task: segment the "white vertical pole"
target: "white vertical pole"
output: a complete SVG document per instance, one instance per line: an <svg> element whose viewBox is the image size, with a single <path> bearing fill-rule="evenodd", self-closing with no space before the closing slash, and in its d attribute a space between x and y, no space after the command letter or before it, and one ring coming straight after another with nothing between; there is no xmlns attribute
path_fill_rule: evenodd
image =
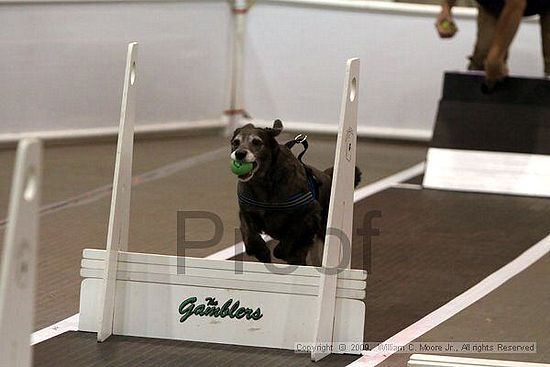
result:
<svg viewBox="0 0 550 367"><path fill-rule="evenodd" d="M240 124L240 120L244 113L244 73L245 45L246 27L247 13L251 3L247 0L231 0L232 14L232 29L231 36L232 44L231 51L232 65L231 63L230 100L229 109L224 112L227 118L227 122L226 134L230 134Z"/></svg>
<svg viewBox="0 0 550 367"><path fill-rule="evenodd" d="M333 177L327 226L327 235L325 240L322 267L328 270L321 275L320 280L316 326L314 338L316 345L334 342L333 333L336 298L337 275L334 270L338 268L349 268L351 260L351 249L353 218L353 204L356 152L357 118L360 62L358 58L348 60L342 101ZM316 348L311 354L312 361L317 361L328 355L330 351L322 352Z"/></svg>
<svg viewBox="0 0 550 367"><path fill-rule="evenodd" d="M116 277L119 251L127 251L130 203L134 131L135 114L136 72L136 64L138 44L134 42L128 45L121 110L113 185L106 250L107 250L103 287L99 302L98 341L102 342L112 335L113 331Z"/></svg>
<svg viewBox="0 0 550 367"><path fill-rule="evenodd" d="M6 229L0 280L0 366L19 367L28 367L32 365L32 352L30 344L30 339L33 328L34 314L36 271L36 260L38 240L39 212L41 177L42 147L40 141L33 139L23 139L18 146L10 198L8 222Z"/></svg>

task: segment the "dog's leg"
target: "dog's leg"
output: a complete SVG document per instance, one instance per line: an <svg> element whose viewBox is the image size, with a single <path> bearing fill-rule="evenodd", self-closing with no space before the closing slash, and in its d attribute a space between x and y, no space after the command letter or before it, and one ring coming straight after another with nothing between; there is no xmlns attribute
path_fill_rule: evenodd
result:
<svg viewBox="0 0 550 367"><path fill-rule="evenodd" d="M266 263L271 263L271 254L269 249L266 244L266 243L260 235L259 231L253 227L253 219L241 212L240 215L241 224L240 228L246 252L250 256L254 256L260 261Z"/></svg>
<svg viewBox="0 0 550 367"><path fill-rule="evenodd" d="M264 263L271 263L271 255L270 251L265 242L260 235L256 233L257 234L249 234L247 237L243 236L243 241L245 245L246 253L251 256L255 256L258 260Z"/></svg>
<svg viewBox="0 0 550 367"><path fill-rule="evenodd" d="M307 265L306 260L308 253L313 247L315 235L313 231L302 233L299 237L295 238L293 243L291 247L291 251L288 258L287 263L295 265Z"/></svg>
<svg viewBox="0 0 550 367"><path fill-rule="evenodd" d="M279 243L275 246L273 254L276 258L283 260L288 260L290 252L291 252L291 243L292 242L287 239L283 239L279 241Z"/></svg>
<svg viewBox="0 0 550 367"><path fill-rule="evenodd" d="M313 242L312 235L308 233L300 233L299 229L290 228L286 235L281 238L279 242L274 249L273 253L276 258L289 262L290 258L296 257L294 254L298 248L305 247L307 255L307 250L311 246ZM291 235L297 233L299 237L291 237Z"/></svg>
<svg viewBox="0 0 550 367"><path fill-rule="evenodd" d="M307 264L306 260L309 249L309 247L299 247L293 251L287 261L289 265L307 265Z"/></svg>
<svg viewBox="0 0 550 367"><path fill-rule="evenodd" d="M313 245L310 249L308 253L307 262L309 264L312 266L320 267L322 264L323 245L323 241L316 239Z"/></svg>
<svg viewBox="0 0 550 367"><path fill-rule="evenodd" d="M281 240L274 250L274 255L278 258L284 260L289 264L298 265L306 265L306 257L314 242L314 234L303 234L296 238L287 237Z"/></svg>
<svg viewBox="0 0 550 367"><path fill-rule="evenodd" d="M306 258L313 245L316 235L321 229L320 225L322 220L321 213L321 206L317 203L308 207L308 211L305 211L287 219L285 226L286 229L284 238L280 238L280 243L274 248L274 255L290 264L301 265L306 265Z"/></svg>

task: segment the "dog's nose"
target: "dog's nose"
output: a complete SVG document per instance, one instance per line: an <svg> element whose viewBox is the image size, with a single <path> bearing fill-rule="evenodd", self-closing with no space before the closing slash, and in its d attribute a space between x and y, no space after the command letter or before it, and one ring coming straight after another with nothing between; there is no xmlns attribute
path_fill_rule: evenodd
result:
<svg viewBox="0 0 550 367"><path fill-rule="evenodd" d="M243 150L237 150L235 153L235 158L236 156L237 160L244 160L247 155L247 151Z"/></svg>

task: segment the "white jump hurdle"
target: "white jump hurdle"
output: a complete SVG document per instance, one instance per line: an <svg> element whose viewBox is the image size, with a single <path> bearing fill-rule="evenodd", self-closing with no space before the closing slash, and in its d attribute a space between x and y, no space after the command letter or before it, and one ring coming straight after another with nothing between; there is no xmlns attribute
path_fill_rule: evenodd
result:
<svg viewBox="0 0 550 367"><path fill-rule="evenodd" d="M351 267L351 242L353 229L354 182L356 155L356 141L358 94L360 64L359 59L350 59L347 64L347 68L343 94L336 151L334 170L325 242L322 264L325 268L336 269L342 260L347 268ZM347 340L336 339L333 331L336 312L337 276L324 273L320 279L317 319L315 334L316 345L322 346L325 342L342 341L354 341L354 339ZM316 348L311 354L312 360L317 361L332 353L324 348ZM350 243L344 245L335 235L333 229L339 230ZM364 316L361 325L364 325Z"/></svg>
<svg viewBox="0 0 550 367"><path fill-rule="evenodd" d="M36 268L36 260L38 237L38 215L40 199L42 150L40 141L33 139L25 139L19 142L10 196L8 220L5 236L0 279L0 366L19 367L28 367L32 365L32 358L30 338L33 329Z"/></svg>
<svg viewBox="0 0 550 367"><path fill-rule="evenodd" d="M487 359L469 358L439 355L419 354L412 354L408 362L408 367L550 367L550 364L536 363L513 361Z"/></svg>
<svg viewBox="0 0 550 367"><path fill-rule="evenodd" d="M98 333L98 341L104 341L112 334L287 349L295 350L297 343L305 344L343 342L362 342L364 333L366 272L362 270L350 270L347 257L341 271L327 274L320 268L299 265L291 275L282 270L268 270L264 264L244 261L239 272L235 272L235 262L185 257L185 261L178 257L127 252L128 227L133 139L133 110L135 87L131 82L135 78L136 44L130 44L128 54L111 209L106 250L84 250L81 266L81 291L79 329ZM355 163L359 60L353 59L348 61L346 74L329 217L329 227L323 259L323 268L336 268L340 262L343 247L333 234L338 230L351 240L353 211L353 187ZM312 353L313 360L318 360L329 353Z"/></svg>
<svg viewBox="0 0 550 367"><path fill-rule="evenodd" d="M118 252L127 250L131 185L133 150L135 114L135 99L136 65L138 46L136 42L128 44L124 81L115 167L106 251L108 255L107 264L104 270L104 280L100 294L100 306L98 336L98 341L103 341L113 334L113 323Z"/></svg>

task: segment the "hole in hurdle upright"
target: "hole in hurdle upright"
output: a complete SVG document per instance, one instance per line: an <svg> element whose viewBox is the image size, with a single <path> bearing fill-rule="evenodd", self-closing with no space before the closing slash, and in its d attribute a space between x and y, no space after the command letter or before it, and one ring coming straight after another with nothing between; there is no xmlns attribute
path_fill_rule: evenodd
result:
<svg viewBox="0 0 550 367"><path fill-rule="evenodd" d="M81 270L82 282L80 305L79 330L97 332L99 341L105 341L111 334L207 342L295 350L297 343L312 345L314 330L330 330L330 335L320 334L323 341L340 340L362 342L364 334L366 271L349 269L350 260L344 256L343 269L338 275L327 275L322 282L323 269L310 266L296 266L290 274L287 268L271 267L255 262L240 262L238 272L234 261L135 253L127 251L131 180L133 127L133 117L127 118L134 93L128 84L136 50L130 45L128 55L123 102L107 243L107 250L84 249ZM351 229L355 156L356 114L359 60L350 60L348 64L334 174L330 215L331 232L351 239ZM340 262L341 244L330 236L324 254L326 268L336 268ZM312 311L319 307L332 319L328 321L316 317ZM315 326L318 319L322 329Z"/></svg>
<svg viewBox="0 0 550 367"><path fill-rule="evenodd" d="M34 300L36 277L36 261L38 242L38 233L41 178L42 148L40 141L33 139L23 139L18 145L10 199L7 228L6 229L0 279L0 366L21 367L27 367L32 365L32 356L30 344L30 336L34 326Z"/></svg>

